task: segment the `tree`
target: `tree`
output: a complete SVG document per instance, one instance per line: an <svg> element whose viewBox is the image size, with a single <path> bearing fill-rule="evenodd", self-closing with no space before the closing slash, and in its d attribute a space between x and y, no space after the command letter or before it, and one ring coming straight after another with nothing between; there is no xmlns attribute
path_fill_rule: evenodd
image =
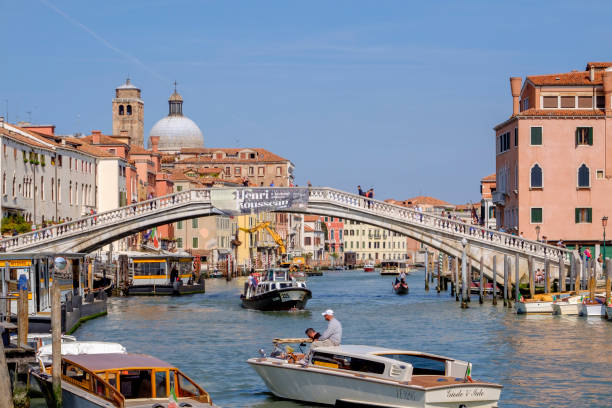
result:
<svg viewBox="0 0 612 408"><path fill-rule="evenodd" d="M2 218L0 230L2 234L11 233L14 229L19 233L25 233L31 231L31 224L27 222L23 216L19 215L10 215L10 216Z"/></svg>

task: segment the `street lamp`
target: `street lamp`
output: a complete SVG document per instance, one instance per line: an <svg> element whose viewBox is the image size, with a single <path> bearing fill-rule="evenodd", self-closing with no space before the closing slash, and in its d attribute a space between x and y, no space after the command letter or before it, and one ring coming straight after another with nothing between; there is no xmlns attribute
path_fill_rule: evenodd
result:
<svg viewBox="0 0 612 408"><path fill-rule="evenodd" d="M601 222L602 220L603 234L603 256L602 267L605 272L606 255L605 250L606 252L606 244L605 231L607 224L608 218L607 216L603 216Z"/></svg>
<svg viewBox="0 0 612 408"><path fill-rule="evenodd" d="M540 241L540 232L541 228L538 224L535 228L537 236L537 241Z"/></svg>

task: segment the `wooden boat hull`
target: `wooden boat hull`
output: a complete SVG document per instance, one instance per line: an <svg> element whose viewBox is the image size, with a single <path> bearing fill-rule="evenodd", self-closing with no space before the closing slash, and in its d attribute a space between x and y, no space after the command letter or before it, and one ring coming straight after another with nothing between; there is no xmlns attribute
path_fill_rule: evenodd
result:
<svg viewBox="0 0 612 408"><path fill-rule="evenodd" d="M97 396L89 393L65 381L62 381L62 406L73 408L116 408L116 406L108 401ZM31 376L38 384L44 396L48 406L53 406L53 389L50 376L43 375L38 371L31 371Z"/></svg>
<svg viewBox="0 0 612 408"><path fill-rule="evenodd" d="M416 385L406 384L364 376L358 377L359 374L331 372L311 366L304 367L300 365L275 362L264 362L254 358L247 361L259 375L273 394L281 398L327 405L365 407L423 408L462 407L497 408L502 386L494 384L477 382L435 386L427 388ZM450 377L446 381L452 381Z"/></svg>
<svg viewBox="0 0 612 408"><path fill-rule="evenodd" d="M199 293L205 293L205 286L202 280L202 283L189 285L188 284L178 285L172 285L168 284L160 285L149 284L145 285L133 285L128 288L128 295L158 296L162 296L183 295Z"/></svg>
<svg viewBox="0 0 612 408"><path fill-rule="evenodd" d="M544 301L542 302L534 301L536 302L525 302L515 302L516 314L552 314L553 312L552 306L553 302Z"/></svg>
<svg viewBox="0 0 612 408"><path fill-rule="evenodd" d="M301 310L305 308L307 301L313 296L310 290L305 288L291 287L270 291L247 299L243 294L241 297L243 308L265 311L284 311L294 309Z"/></svg>
<svg viewBox="0 0 612 408"><path fill-rule="evenodd" d="M406 286L399 285L398 287L394 287L394 290L395 294L400 295L407 295L409 292L409 288L410 287Z"/></svg>
<svg viewBox="0 0 612 408"><path fill-rule="evenodd" d="M365 267L364 268L364 272L373 272L376 270L374 269L376 268L367 266Z"/></svg>

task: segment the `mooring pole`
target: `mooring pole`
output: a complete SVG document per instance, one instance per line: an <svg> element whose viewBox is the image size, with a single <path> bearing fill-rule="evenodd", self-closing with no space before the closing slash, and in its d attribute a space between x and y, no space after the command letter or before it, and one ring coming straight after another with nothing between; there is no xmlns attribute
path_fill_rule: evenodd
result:
<svg viewBox="0 0 612 408"><path fill-rule="evenodd" d="M497 305L497 276L496 255L494 255L493 258L493 298L492 303L494 306Z"/></svg>
<svg viewBox="0 0 612 408"><path fill-rule="evenodd" d="M483 305L484 299L484 281L483 262L483 256L481 256L480 259L480 279L479 286L480 284L479 293L479 303Z"/></svg>
<svg viewBox="0 0 612 408"><path fill-rule="evenodd" d="M459 258L455 257L454 267L455 291L455 297L456 301L459 301L459 292L460 288L459 281Z"/></svg>
<svg viewBox="0 0 612 408"><path fill-rule="evenodd" d="M463 251L462 249L462 295L461 308L463 309L468 308L467 301L467 291L468 287L467 282L468 277L467 256L466 249L467 241L464 237L462 240Z"/></svg>
<svg viewBox="0 0 612 408"><path fill-rule="evenodd" d="M506 307L508 302L508 294L509 296L508 288L509 266L509 260L507 255L504 255L504 280L503 295L503 299L504 307Z"/></svg>
<svg viewBox="0 0 612 408"><path fill-rule="evenodd" d="M545 274L545 292L546 294L550 293L550 284L549 269L550 267L548 258L545 258L544 272Z"/></svg>
<svg viewBox="0 0 612 408"><path fill-rule="evenodd" d="M438 257L437 276L437 293L440 293L442 285L441 280L441 276L442 260L442 256L440 253Z"/></svg>
<svg viewBox="0 0 612 408"><path fill-rule="evenodd" d="M606 305L610 305L611 297L611 289L612 267L612 262L605 262L606 268L606 279L605 284L606 288L605 303ZM608 316L608 319L612 318L612 316Z"/></svg>
<svg viewBox="0 0 612 408"><path fill-rule="evenodd" d="M564 292L566 289L565 281L564 264L563 254L561 251L559 254L558 264L559 274L559 292Z"/></svg>
<svg viewBox="0 0 612 408"><path fill-rule="evenodd" d="M471 302L471 287L473 276L473 270L472 263L471 259L468 259L467 281L467 302Z"/></svg>
<svg viewBox="0 0 612 408"><path fill-rule="evenodd" d="M576 290L575 286L576 268L576 262L577 262L573 252L572 252L570 256L570 273L569 271L570 283L569 289L570 291L574 291Z"/></svg>
<svg viewBox="0 0 612 408"><path fill-rule="evenodd" d="M530 299L533 299L535 295L535 277L534 266L535 268L533 257L529 255L528 259L529 281L529 287Z"/></svg>
<svg viewBox="0 0 612 408"><path fill-rule="evenodd" d="M51 290L51 314L52 336L52 376L53 394L57 407L62 407L61 372L61 292L58 280L54 278Z"/></svg>
<svg viewBox="0 0 612 408"><path fill-rule="evenodd" d="M516 253L515 256L515 293L514 302L518 301L520 294L520 275L519 277L520 271L520 261L518 253Z"/></svg>
<svg viewBox="0 0 612 408"><path fill-rule="evenodd" d="M17 304L18 333L18 343L17 341L19 347L27 347L28 325L28 290L20 289L19 292L19 296Z"/></svg>
<svg viewBox="0 0 612 408"><path fill-rule="evenodd" d="M424 261L425 267L425 291L428 292L429 290L429 275L428 277L429 271L429 254L427 249L426 248L425 257L425 263Z"/></svg>
<svg viewBox="0 0 612 408"><path fill-rule="evenodd" d="M5 355L4 346L3 342L0 340L0 407L12 408L13 406L12 390L11 386L9 373ZM5 262L8 264L8 261Z"/></svg>

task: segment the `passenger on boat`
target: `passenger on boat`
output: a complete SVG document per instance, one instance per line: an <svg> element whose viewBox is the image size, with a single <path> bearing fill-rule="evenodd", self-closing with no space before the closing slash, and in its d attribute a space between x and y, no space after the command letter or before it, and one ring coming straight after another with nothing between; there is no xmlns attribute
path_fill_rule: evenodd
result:
<svg viewBox="0 0 612 408"><path fill-rule="evenodd" d="M175 265L171 271L170 276L170 281L173 282L177 281L178 279L178 269L177 271L176 267Z"/></svg>
<svg viewBox="0 0 612 408"><path fill-rule="evenodd" d="M405 272L402 271L400 274L400 280L403 280L401 281L405 280L406 276Z"/></svg>
<svg viewBox="0 0 612 408"><path fill-rule="evenodd" d="M320 347L339 346L341 342L342 332L342 327L340 322L335 318L333 310L329 309L322 313L322 314L328 322L328 327L320 337L312 343L311 350Z"/></svg>
<svg viewBox="0 0 612 408"><path fill-rule="evenodd" d="M307 328L305 331L305 333L308 337L314 341L318 340L320 338L321 334L316 331L312 328Z"/></svg>

